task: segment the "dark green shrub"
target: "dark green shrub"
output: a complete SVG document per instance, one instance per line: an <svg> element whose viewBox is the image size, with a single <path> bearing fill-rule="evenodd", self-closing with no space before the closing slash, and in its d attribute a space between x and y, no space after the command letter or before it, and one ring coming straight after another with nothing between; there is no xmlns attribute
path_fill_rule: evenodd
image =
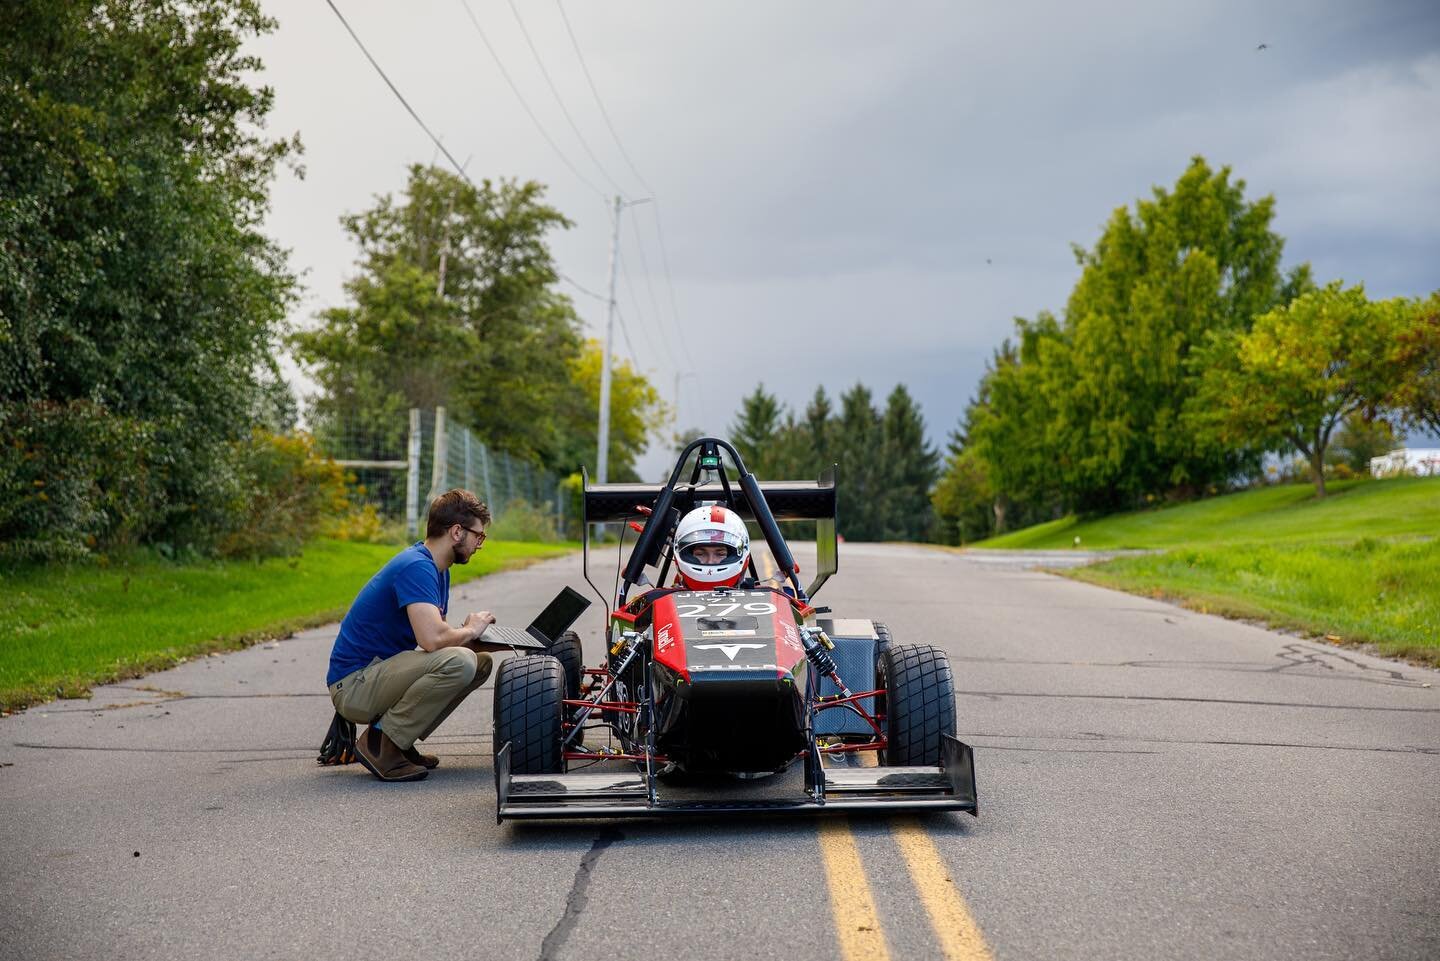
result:
<svg viewBox="0 0 1440 961"><path fill-rule="evenodd" d="M248 440L235 445L235 470L240 489L223 508L228 529L217 540L218 553L227 556L265 556L294 553L350 508L342 468L317 450L312 436L304 432L276 434L257 429Z"/></svg>
<svg viewBox="0 0 1440 961"><path fill-rule="evenodd" d="M154 471L152 424L114 414L91 401L39 402L0 405L0 499L0 563L74 559L93 551L129 545L141 538L162 504L163 494Z"/></svg>

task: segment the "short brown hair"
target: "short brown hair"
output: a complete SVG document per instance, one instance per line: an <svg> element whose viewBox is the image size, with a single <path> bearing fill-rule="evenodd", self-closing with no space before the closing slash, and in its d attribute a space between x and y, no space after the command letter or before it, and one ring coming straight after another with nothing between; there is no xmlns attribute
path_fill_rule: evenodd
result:
<svg viewBox="0 0 1440 961"><path fill-rule="evenodd" d="M427 518L426 537L433 538L442 535L453 525L469 526L467 522L474 518L483 526L490 524L491 516L489 508L474 494L467 490L456 488L445 492L434 499L430 504Z"/></svg>

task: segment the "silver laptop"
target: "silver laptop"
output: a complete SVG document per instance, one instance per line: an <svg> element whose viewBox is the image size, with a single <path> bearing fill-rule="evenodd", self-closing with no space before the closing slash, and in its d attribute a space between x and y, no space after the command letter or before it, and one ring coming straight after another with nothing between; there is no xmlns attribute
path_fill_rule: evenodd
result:
<svg viewBox="0 0 1440 961"><path fill-rule="evenodd" d="M479 640L487 643L502 644L519 649L534 650L546 650L562 634L569 629L590 604L590 600L566 585L556 596L525 629L490 626Z"/></svg>

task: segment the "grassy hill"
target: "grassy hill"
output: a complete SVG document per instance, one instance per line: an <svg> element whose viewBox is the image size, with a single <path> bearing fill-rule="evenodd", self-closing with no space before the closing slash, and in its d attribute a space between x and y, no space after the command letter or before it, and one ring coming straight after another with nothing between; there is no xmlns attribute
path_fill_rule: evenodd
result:
<svg viewBox="0 0 1440 961"><path fill-rule="evenodd" d="M1254 542L1271 544L1353 540L1364 537L1387 538L1440 533L1440 478L1401 478L1376 481L1353 480L1330 483L1326 499L1316 499L1312 485L1302 484L1262 488L1174 506L1087 520L1069 517L995 537L973 545L978 548L1049 549L1072 547L1078 535L1083 549L1156 548Z"/></svg>
<svg viewBox="0 0 1440 961"><path fill-rule="evenodd" d="M975 544L976 549L1053 549L1073 547L1078 536L1081 549L1151 548L1159 553L1120 559L1068 573L1080 579L1136 593L1177 600L1189 607L1211 613L1264 620L1274 626L1306 631L1340 643L1370 643L1382 653L1440 666L1440 478L1404 478L1378 481L1360 480L1333 484L1330 497L1317 501L1312 487L1299 485L1259 489L1177 506L1087 520L1066 517Z"/></svg>

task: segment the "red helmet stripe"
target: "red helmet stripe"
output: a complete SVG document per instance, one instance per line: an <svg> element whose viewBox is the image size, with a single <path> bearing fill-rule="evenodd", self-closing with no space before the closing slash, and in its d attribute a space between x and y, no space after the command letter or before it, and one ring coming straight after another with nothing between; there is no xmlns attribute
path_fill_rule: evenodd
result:
<svg viewBox="0 0 1440 961"><path fill-rule="evenodd" d="M711 521L717 523L724 523L725 519L725 508L717 505L712 507L711 512Z"/></svg>

